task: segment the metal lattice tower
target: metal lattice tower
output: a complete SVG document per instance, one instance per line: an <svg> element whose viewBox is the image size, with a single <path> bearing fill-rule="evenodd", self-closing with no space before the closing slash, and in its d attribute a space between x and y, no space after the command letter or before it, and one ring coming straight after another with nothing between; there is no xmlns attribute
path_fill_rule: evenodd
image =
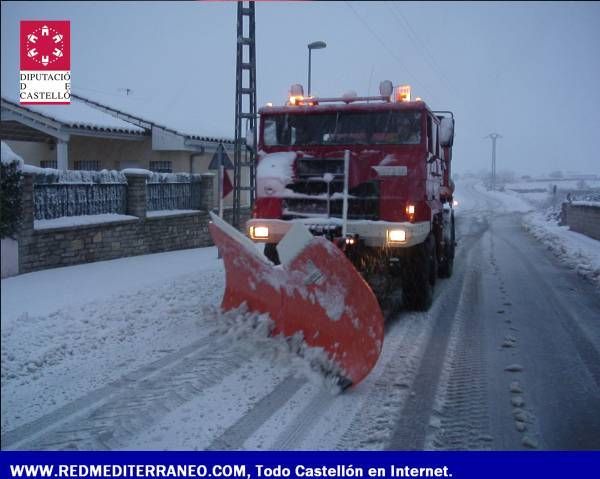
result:
<svg viewBox="0 0 600 479"><path fill-rule="evenodd" d="M251 128L254 133L254 145L256 145L256 121L257 117L256 96L256 57L255 34L255 6L253 1L239 1L237 5L237 50L236 75L235 126L234 177L233 217L232 224L238 229L240 225L240 216L242 192L248 191L250 198L250 207L254 203L256 183L255 154L245 146L246 133ZM245 166L249 171L248 184L242 184L242 170Z"/></svg>

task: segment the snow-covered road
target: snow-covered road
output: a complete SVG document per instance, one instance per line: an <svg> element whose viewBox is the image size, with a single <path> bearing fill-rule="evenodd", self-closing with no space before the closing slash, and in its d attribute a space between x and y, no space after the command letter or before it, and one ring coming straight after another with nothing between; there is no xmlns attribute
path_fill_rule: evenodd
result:
<svg viewBox="0 0 600 479"><path fill-rule="evenodd" d="M532 208L518 196L486 192L474 183L458 183L457 235L459 243L453 278L437 282L435 303L427 313L402 312L388 323L382 356L374 370L361 384L341 394L282 341L266 337L265 317L218 313L223 284L223 272L214 248L167 253L39 272L2 281L2 449L575 449L600 447L600 296L595 285L567 267L523 228L523 214Z"/></svg>

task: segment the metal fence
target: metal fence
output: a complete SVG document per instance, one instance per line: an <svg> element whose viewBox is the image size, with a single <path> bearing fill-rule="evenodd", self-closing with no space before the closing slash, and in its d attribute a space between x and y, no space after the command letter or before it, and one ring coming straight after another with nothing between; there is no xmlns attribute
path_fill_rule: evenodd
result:
<svg viewBox="0 0 600 479"><path fill-rule="evenodd" d="M92 215L109 213L126 214L126 184L113 183L99 184L34 184L34 207L36 220L51 219L67 216Z"/></svg>
<svg viewBox="0 0 600 479"><path fill-rule="evenodd" d="M184 183L147 183L147 211L168 210L197 209L200 203L201 185L199 182L188 182Z"/></svg>
<svg viewBox="0 0 600 479"><path fill-rule="evenodd" d="M53 219L66 216L93 215L110 213L121 214L126 214L127 206L127 184L119 183L87 183L83 184L63 183L42 184L34 184L34 214L36 220ZM146 193L147 211L197 209L201 199L201 183L194 181L182 183L148 183Z"/></svg>

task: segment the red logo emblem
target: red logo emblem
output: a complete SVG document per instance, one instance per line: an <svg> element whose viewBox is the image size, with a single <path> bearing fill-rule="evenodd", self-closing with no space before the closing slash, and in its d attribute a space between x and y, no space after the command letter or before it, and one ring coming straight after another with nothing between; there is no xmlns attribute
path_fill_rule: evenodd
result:
<svg viewBox="0 0 600 479"><path fill-rule="evenodd" d="M32 70L43 71L70 71L70 21L20 21L20 66L22 71Z"/></svg>

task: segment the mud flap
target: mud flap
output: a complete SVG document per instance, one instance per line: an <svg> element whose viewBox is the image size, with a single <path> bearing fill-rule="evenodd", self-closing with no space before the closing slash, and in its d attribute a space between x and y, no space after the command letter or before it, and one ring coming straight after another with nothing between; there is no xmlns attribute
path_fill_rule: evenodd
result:
<svg viewBox="0 0 600 479"><path fill-rule="evenodd" d="M223 258L226 275L226 286L222 304L223 310L229 310L240 306L245 302L250 310L269 314L274 323L273 333L288 336L301 332L308 346L323 348L331 359L341 368L343 376L355 385L365 378L377 362L383 343L384 324L382 312L373 292L342 251L326 239L312 236L302 224L295 224L286 235L277 247L282 265L276 266L257 250L256 246L245 236L216 216L212 214L212 221L209 226L210 233Z"/></svg>

